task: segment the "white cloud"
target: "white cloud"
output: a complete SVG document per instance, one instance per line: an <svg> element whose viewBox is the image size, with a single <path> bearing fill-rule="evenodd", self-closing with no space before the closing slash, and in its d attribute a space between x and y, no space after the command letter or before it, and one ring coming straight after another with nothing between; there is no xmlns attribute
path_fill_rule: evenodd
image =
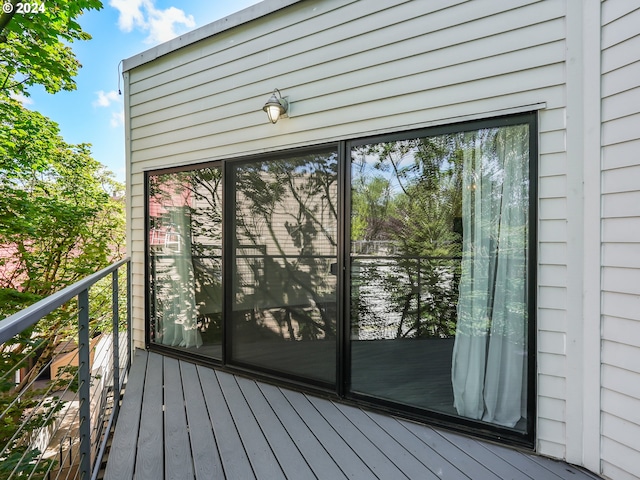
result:
<svg viewBox="0 0 640 480"><path fill-rule="evenodd" d="M111 120L110 123L113 128L116 128L124 124L124 111L120 111L118 112L112 112L111 116Z"/></svg>
<svg viewBox="0 0 640 480"><path fill-rule="evenodd" d="M195 21L192 15L187 15L181 10L175 7L171 7L165 10L154 10L149 12L149 35L145 42L150 43L155 43L164 42L176 37L178 34L175 29L176 24L191 28L195 26Z"/></svg>
<svg viewBox="0 0 640 480"><path fill-rule="evenodd" d="M154 44L167 41L179 35L176 29L177 26L181 25L187 28L191 28L195 27L195 21L193 15L186 15L184 11L175 7L170 7L164 10L155 8L154 0L110 0L109 5L118 10L120 14L118 21L118 26L122 31L129 32L136 28L143 32L149 33L144 42Z"/></svg>
<svg viewBox="0 0 640 480"><path fill-rule="evenodd" d="M102 90L96 92L97 98L92 104L95 107L101 107L110 108L111 112L110 125L115 128L124 124L124 116L123 103L119 94L114 90L106 92Z"/></svg>
<svg viewBox="0 0 640 480"><path fill-rule="evenodd" d="M34 101L30 98L25 96L24 94L20 93L11 92L10 97L15 100L21 103L22 103L23 106L30 105L34 104Z"/></svg>
<svg viewBox="0 0 640 480"><path fill-rule="evenodd" d="M120 12L120 15L118 21L118 25L120 29L126 32L131 32L134 26L143 26L145 23L144 16L141 10L143 4L151 3L148 0L110 0L109 4Z"/></svg>
<svg viewBox="0 0 640 480"><path fill-rule="evenodd" d="M98 97L93 103L93 107L109 107L113 102L117 102L120 100L118 92L113 90L108 92L101 90L96 93Z"/></svg>

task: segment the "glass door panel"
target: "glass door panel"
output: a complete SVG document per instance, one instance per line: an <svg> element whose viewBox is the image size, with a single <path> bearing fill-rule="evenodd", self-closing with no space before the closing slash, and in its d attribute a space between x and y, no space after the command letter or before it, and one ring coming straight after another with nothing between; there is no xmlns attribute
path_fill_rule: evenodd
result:
<svg viewBox="0 0 640 480"><path fill-rule="evenodd" d="M196 170L150 175L148 179L148 211L150 295L150 342L187 350L221 360L222 352L222 169L218 167L209 167Z"/></svg>
<svg viewBox="0 0 640 480"><path fill-rule="evenodd" d="M527 124L356 146L351 151L350 289L351 361L350 388L352 392L414 407L475 419L521 430L526 428L528 273L529 143Z"/></svg>
<svg viewBox="0 0 640 480"><path fill-rule="evenodd" d="M336 374L336 283L335 266L337 262L337 152L335 148L297 156L234 164L230 167L234 193L233 255L231 357L234 362L324 382L334 383Z"/></svg>

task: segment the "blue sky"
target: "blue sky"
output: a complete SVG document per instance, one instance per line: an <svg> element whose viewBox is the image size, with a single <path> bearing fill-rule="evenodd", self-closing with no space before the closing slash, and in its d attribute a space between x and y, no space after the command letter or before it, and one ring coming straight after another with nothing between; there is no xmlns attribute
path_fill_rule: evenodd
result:
<svg viewBox="0 0 640 480"><path fill-rule="evenodd" d="M60 92L54 95L47 94L40 86L30 88L31 96L24 102L26 107L38 111L59 124L63 138L70 143L91 143L93 157L112 171L118 180L124 181L125 162L123 112L123 97L118 94L118 80L121 76L118 67L120 61L186 32L220 19L259 2L259 0L103 0L103 10L87 12L78 20L84 30L92 35L92 40L72 44L72 48L83 67L76 78L77 90L70 92Z"/></svg>

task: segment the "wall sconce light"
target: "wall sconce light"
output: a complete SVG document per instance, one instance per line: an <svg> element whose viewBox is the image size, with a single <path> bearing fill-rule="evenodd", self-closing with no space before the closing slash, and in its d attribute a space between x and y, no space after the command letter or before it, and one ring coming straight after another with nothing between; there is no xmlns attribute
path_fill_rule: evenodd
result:
<svg viewBox="0 0 640 480"><path fill-rule="evenodd" d="M288 107L288 102L286 97L282 98L280 91L276 88L267 102L264 106L262 110L266 112L271 123L275 124L281 116L283 116L287 113Z"/></svg>

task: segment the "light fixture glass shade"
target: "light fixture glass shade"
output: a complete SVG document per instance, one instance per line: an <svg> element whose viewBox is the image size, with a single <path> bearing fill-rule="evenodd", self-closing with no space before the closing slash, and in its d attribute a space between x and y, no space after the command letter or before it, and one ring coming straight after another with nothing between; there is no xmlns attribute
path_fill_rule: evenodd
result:
<svg viewBox="0 0 640 480"><path fill-rule="evenodd" d="M265 110L267 114L270 121L275 124L284 110L279 104L275 105L271 105L265 106Z"/></svg>
<svg viewBox="0 0 640 480"><path fill-rule="evenodd" d="M280 93L278 89L274 89L273 93L263 108L267 115L271 123L275 124L277 122L281 115L283 115L287 112L288 104L287 100L281 97Z"/></svg>

